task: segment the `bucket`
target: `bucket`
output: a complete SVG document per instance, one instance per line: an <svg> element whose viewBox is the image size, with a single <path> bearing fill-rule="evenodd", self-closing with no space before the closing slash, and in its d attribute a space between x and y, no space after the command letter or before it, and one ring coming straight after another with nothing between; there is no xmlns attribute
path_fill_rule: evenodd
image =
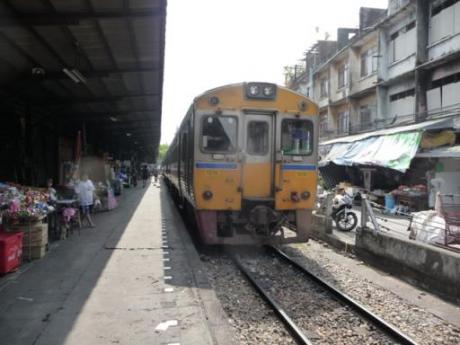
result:
<svg viewBox="0 0 460 345"><path fill-rule="evenodd" d="M386 194L385 197L385 207L386 211L389 211L395 208L395 199L392 194Z"/></svg>

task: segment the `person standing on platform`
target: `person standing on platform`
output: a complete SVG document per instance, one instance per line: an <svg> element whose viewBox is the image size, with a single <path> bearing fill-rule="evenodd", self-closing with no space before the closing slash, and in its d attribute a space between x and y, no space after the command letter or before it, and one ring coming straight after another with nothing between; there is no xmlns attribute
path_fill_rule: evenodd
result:
<svg viewBox="0 0 460 345"><path fill-rule="evenodd" d="M94 203L94 194L95 188L92 182L88 177L88 174L84 173L81 180L76 184L75 191L78 195L79 199L81 212L83 217L82 222L86 219L90 227L94 228L95 226L92 220L91 215Z"/></svg>
<svg viewBox="0 0 460 345"><path fill-rule="evenodd" d="M145 188L149 175L149 171L148 173L147 167L145 164L142 168L142 174L143 184L143 188Z"/></svg>

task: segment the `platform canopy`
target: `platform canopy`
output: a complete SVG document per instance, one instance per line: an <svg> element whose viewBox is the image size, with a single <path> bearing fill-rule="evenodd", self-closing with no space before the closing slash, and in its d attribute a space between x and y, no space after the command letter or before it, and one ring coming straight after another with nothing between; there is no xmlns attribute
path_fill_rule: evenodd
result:
<svg viewBox="0 0 460 345"><path fill-rule="evenodd" d="M156 153L160 137L165 34L166 0L1 0L0 5L0 93L2 99L26 101L26 106L41 113L43 118L54 118L63 131L83 125L92 135L95 140L111 142L113 147L133 147Z"/></svg>

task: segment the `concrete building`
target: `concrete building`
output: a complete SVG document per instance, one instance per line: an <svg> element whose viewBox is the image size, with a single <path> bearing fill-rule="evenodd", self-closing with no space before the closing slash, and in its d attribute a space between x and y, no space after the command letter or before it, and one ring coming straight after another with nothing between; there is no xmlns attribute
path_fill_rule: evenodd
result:
<svg viewBox="0 0 460 345"><path fill-rule="evenodd" d="M449 114L454 114L460 111L460 66L460 0L389 0L388 9L361 8L359 29L338 28L337 41L318 41L305 55L305 65L299 74L288 76L286 85L314 99L320 105L321 127L321 137L323 141L336 137L418 122ZM327 45L327 49L318 49Z"/></svg>
<svg viewBox="0 0 460 345"><path fill-rule="evenodd" d="M305 53L306 66L303 73L287 78L287 86L312 98L319 104L321 121L320 119L321 139L327 139L372 129L377 112L376 90L377 76L378 35L375 23L386 14L386 10L369 8L360 8L360 28L338 28L337 33L337 41L319 41Z"/></svg>

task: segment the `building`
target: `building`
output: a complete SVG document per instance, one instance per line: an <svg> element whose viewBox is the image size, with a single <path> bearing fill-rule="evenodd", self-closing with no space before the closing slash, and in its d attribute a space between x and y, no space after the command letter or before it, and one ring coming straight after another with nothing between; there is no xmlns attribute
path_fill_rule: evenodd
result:
<svg viewBox="0 0 460 345"><path fill-rule="evenodd" d="M303 74L291 75L286 85L312 98L320 105L320 122L321 136L323 140L371 129L377 113L376 89L377 79L377 62L378 32L375 26L376 21L386 14L386 10L369 8L360 8L360 27L355 29L345 28L338 28L337 33L337 41L319 41L305 53L305 66Z"/></svg>
<svg viewBox="0 0 460 345"><path fill-rule="evenodd" d="M401 185L429 185L430 181L422 172L435 169L434 177L443 179L442 193L453 192L460 194L460 34L460 0L389 0L387 10L360 8L359 29L338 29L336 49L323 63L311 64L306 54L306 68L304 73L290 79L287 85L313 98L320 106L320 153L322 157L320 170L324 180L329 180L330 187L341 181L349 181L368 190L377 189L390 190Z"/></svg>

